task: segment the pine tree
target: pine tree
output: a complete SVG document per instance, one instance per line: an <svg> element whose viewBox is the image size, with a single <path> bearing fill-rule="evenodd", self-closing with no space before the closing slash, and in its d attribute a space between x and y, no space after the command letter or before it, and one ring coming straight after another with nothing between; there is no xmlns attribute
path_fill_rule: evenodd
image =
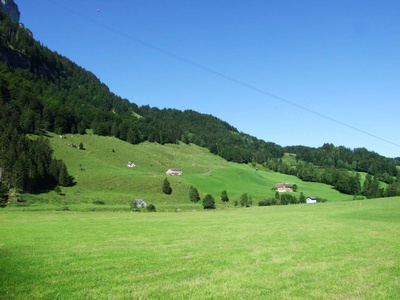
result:
<svg viewBox="0 0 400 300"><path fill-rule="evenodd" d="M68 173L67 168L64 162L61 159L60 164L59 175L58 182L60 186L71 186L73 183L73 179Z"/></svg>
<svg viewBox="0 0 400 300"><path fill-rule="evenodd" d="M195 203L199 201L200 199L199 193L197 189L193 186L191 186L189 190L189 195L190 201L194 202Z"/></svg>
<svg viewBox="0 0 400 300"><path fill-rule="evenodd" d="M170 195L172 193L172 189L170 185L170 183L166 177L163 183L162 190L165 194Z"/></svg>
<svg viewBox="0 0 400 300"><path fill-rule="evenodd" d="M5 207L7 205L8 199L8 193L9 191L7 187L0 182L0 207Z"/></svg>
<svg viewBox="0 0 400 300"><path fill-rule="evenodd" d="M226 190L223 190L221 193L221 201L227 203L225 202L229 202L229 199L228 194Z"/></svg>
<svg viewBox="0 0 400 300"><path fill-rule="evenodd" d="M215 209L215 201L213 196L209 194L207 194L203 200L202 203L204 209Z"/></svg>
<svg viewBox="0 0 400 300"><path fill-rule="evenodd" d="M300 194L299 201L299 203L306 203L306 198L303 193L302 191Z"/></svg>
<svg viewBox="0 0 400 300"><path fill-rule="evenodd" d="M240 199L240 203L242 207L248 207L248 201L249 199L247 193L243 193L245 194L242 194Z"/></svg>
<svg viewBox="0 0 400 300"><path fill-rule="evenodd" d="M367 174L365 178L364 184L363 185L362 194L368 198L370 198L372 183L372 176L369 174Z"/></svg>

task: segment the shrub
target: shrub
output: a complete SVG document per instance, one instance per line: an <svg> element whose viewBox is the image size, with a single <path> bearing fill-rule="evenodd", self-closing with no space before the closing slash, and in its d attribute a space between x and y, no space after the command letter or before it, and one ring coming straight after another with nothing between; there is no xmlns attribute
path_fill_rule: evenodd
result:
<svg viewBox="0 0 400 300"><path fill-rule="evenodd" d="M62 192L60 186L57 185L54 190L56 193L60 195Z"/></svg>
<svg viewBox="0 0 400 300"><path fill-rule="evenodd" d="M200 199L199 193L197 189L197 188L193 187L195 186L190 186L189 192L189 196L190 200L191 201L195 203L199 201Z"/></svg>
<svg viewBox="0 0 400 300"><path fill-rule="evenodd" d="M250 195L249 197L247 193L243 193L245 194L242 194L240 199L240 203L242 207L250 207L252 204L252 199Z"/></svg>
<svg viewBox="0 0 400 300"><path fill-rule="evenodd" d="M133 212L138 212L142 210L138 207L137 208L137 204L135 200L130 204L130 206Z"/></svg>
<svg viewBox="0 0 400 300"><path fill-rule="evenodd" d="M152 212L156 212L156 209L155 205L151 204L150 203L147 207L147 211Z"/></svg>
<svg viewBox="0 0 400 300"><path fill-rule="evenodd" d="M227 203L225 202L229 202L229 198L228 194L226 190L223 190L221 193L221 201Z"/></svg>
<svg viewBox="0 0 400 300"><path fill-rule="evenodd" d="M260 200L258 203L259 206L271 206L272 204L272 203L271 199L263 199L265 200Z"/></svg>
<svg viewBox="0 0 400 300"><path fill-rule="evenodd" d="M215 201L213 196L209 194L207 194L203 200L202 203L204 209L215 209Z"/></svg>
<svg viewBox="0 0 400 300"><path fill-rule="evenodd" d="M93 204L103 205L106 203L104 201L100 200L96 200L92 202L94 203Z"/></svg>

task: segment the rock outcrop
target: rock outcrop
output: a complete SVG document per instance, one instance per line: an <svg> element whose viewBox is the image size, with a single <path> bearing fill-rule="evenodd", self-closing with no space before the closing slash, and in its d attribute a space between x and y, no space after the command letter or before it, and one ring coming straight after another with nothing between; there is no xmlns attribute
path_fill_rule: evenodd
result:
<svg viewBox="0 0 400 300"><path fill-rule="evenodd" d="M10 18L11 20L15 22L19 22L20 18L20 13L17 4L12 0L0 0L0 10L4 11Z"/></svg>

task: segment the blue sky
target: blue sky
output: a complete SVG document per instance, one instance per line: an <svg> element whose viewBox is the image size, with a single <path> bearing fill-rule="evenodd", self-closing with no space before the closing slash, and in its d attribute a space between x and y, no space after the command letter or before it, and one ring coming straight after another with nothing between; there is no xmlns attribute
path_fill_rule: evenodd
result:
<svg viewBox="0 0 400 300"><path fill-rule="evenodd" d="M160 1L142 0L98 1L90 0L15 0L21 12L21 22L32 31L37 40L92 72L116 94L139 105L147 105L163 108L190 109L213 115L231 124L241 131L280 145L302 145L317 147L327 142L352 148L363 147L389 157L400 157L399 119L400 107L400 0L338 0L332 1L318 0L266 0L232 1L220 0L187 1L181 0Z"/></svg>

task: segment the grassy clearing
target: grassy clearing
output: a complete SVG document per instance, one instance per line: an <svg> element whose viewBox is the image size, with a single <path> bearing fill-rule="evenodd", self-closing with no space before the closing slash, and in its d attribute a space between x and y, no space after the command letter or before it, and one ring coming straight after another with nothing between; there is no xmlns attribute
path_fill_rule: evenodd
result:
<svg viewBox="0 0 400 300"><path fill-rule="evenodd" d="M124 212L28 212L0 210L0 250L1 254L0 299L226 299L400 299L400 242L398 235L400 228L400 197L352 202L341 202L310 205L299 205L178 213L151 213L143 214Z"/></svg>
<svg viewBox="0 0 400 300"><path fill-rule="evenodd" d="M201 203L191 204L188 196L190 184L196 186L202 197L209 192L217 199L217 208L231 208L235 200L239 200L241 194L246 193L252 196L255 204L260 200L275 196L271 189L279 182L288 182L299 185L298 196L301 191L307 196L316 196L333 201L343 201L352 199L352 196L340 194L330 186L324 184L303 182L296 177L273 172L258 166L258 170L253 166L229 163L205 149L193 145L179 144L181 145L169 144L163 146L152 143L143 143L139 145L133 145L111 137L103 137L89 134L85 135L66 135L64 139L60 139L57 135L49 134L49 139L57 158L62 158L66 163L71 174L75 177L77 183L74 187L62 188L63 197L53 192L21 196L26 202L17 204L25 209L44 210L67 206L79 210L97 210L101 208L91 205L96 201L102 201L107 204L103 208L113 205L113 209L128 208L130 203L135 199L143 199L147 202L155 204L158 210L173 210L180 209L185 210L202 209ZM169 196L162 193L161 188L166 172L170 168L179 168L183 170L183 176L169 178L174 192ZM226 205L219 201L221 192L224 188L228 191L231 201ZM85 150L79 150L71 146L83 143ZM125 164L130 161L138 166L130 169ZM286 155L284 160L295 160L294 156ZM79 209L76 204L83 204Z"/></svg>

